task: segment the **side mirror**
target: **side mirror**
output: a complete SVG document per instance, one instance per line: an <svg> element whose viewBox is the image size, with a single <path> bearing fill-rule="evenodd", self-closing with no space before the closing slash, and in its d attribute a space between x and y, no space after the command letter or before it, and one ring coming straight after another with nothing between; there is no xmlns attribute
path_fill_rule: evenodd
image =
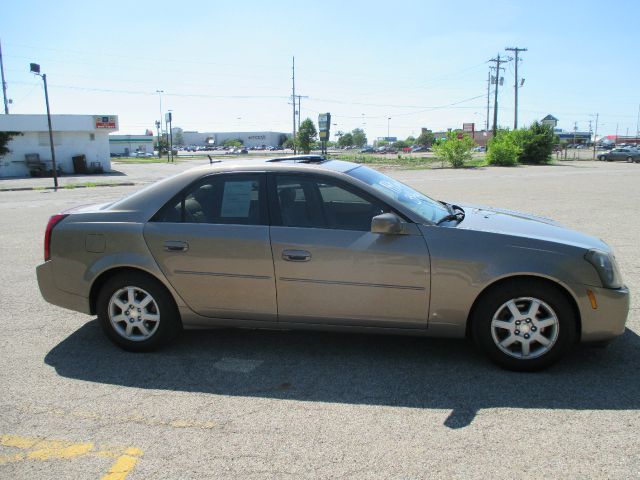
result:
<svg viewBox="0 0 640 480"><path fill-rule="evenodd" d="M388 234L400 234L402 231L402 223L400 218L396 215L392 213L383 213L385 214L378 215L372 218L371 227L371 233Z"/></svg>

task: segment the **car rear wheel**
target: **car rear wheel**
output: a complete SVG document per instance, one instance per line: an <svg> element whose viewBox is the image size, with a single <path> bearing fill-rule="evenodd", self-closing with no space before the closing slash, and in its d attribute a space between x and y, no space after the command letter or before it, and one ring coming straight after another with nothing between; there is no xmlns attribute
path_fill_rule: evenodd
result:
<svg viewBox="0 0 640 480"><path fill-rule="evenodd" d="M121 348L131 351L149 351L160 347L168 343L176 337L182 329L179 314L174 302L166 288L156 280L144 274L135 272L116 275L107 281L100 291L97 301L98 318L105 333L110 340Z"/></svg>
<svg viewBox="0 0 640 480"><path fill-rule="evenodd" d="M572 307L564 294L554 287L534 281L530 282L517 281L512 284L493 289L484 294L475 310L472 326L473 335L478 347L496 363L504 368L517 371L534 371L549 367L563 356L575 342L577 336L576 319Z"/></svg>
<svg viewBox="0 0 640 480"><path fill-rule="evenodd" d="M632 156L628 156L627 159L627 161L631 163L631 162L635 161L634 160Z"/></svg>

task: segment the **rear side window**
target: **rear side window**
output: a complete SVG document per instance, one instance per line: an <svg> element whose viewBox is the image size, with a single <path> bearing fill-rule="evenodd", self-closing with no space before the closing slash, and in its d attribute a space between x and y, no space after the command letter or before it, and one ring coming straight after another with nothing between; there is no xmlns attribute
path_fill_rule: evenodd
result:
<svg viewBox="0 0 640 480"><path fill-rule="evenodd" d="M161 222L217 224L267 225L264 195L263 177L258 174L235 174L233 175L219 175L208 177L192 185L165 205L154 217L152 221Z"/></svg>

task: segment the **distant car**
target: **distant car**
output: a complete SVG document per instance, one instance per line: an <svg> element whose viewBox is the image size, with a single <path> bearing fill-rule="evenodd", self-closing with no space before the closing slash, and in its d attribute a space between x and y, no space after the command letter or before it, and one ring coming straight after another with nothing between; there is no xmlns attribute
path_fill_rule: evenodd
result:
<svg viewBox="0 0 640 480"><path fill-rule="evenodd" d="M625 160L629 162L633 162L640 163L640 150L632 148L616 148L604 153L602 153L597 156L598 160L605 161Z"/></svg>
<svg viewBox="0 0 640 480"><path fill-rule="evenodd" d="M502 367L520 371L538 370L554 363L577 342L606 341L624 333L629 307L629 292L622 281L612 249L601 240L566 228L552 220L518 212L437 201L377 171L354 163L331 160L316 155L219 163L195 168L157 183L114 203L79 207L50 217L44 234L44 262L37 267L38 284L45 301L97 317L107 337L125 350L140 351L155 349L173 340L184 327L229 327L357 331L474 339L480 349ZM84 342L95 342L93 335L83 335ZM544 376L530 379L544 386ZM379 361L394 361L381 355ZM135 366L135 357L126 357Z"/></svg>
<svg viewBox="0 0 640 480"><path fill-rule="evenodd" d="M482 146L477 146L473 148L474 153L475 152L486 152L486 147Z"/></svg>
<svg viewBox="0 0 640 480"><path fill-rule="evenodd" d="M365 147L360 150L360 153L374 153L374 151L375 151L373 147Z"/></svg>
<svg viewBox="0 0 640 480"><path fill-rule="evenodd" d="M415 153L422 152L426 152L430 151L430 148L425 146L416 146L411 149L411 152Z"/></svg>

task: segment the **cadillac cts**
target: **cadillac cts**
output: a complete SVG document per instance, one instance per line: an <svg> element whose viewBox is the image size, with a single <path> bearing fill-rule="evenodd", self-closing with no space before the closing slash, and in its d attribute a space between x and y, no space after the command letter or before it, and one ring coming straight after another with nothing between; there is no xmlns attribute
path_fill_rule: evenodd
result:
<svg viewBox="0 0 640 480"><path fill-rule="evenodd" d="M52 216L45 233L45 262L36 268L41 293L49 303L97 316L107 336L123 349L138 351L154 349L174 339L182 329L224 326L285 329L323 329L449 337L471 337L482 351L502 367L517 370L537 370L553 364L576 342L606 342L624 332L630 294L623 284L612 250L602 241L566 228L551 220L515 212L436 201L379 172L356 164L306 155L262 161L225 162L197 168L161 181L115 203L83 207Z"/></svg>

